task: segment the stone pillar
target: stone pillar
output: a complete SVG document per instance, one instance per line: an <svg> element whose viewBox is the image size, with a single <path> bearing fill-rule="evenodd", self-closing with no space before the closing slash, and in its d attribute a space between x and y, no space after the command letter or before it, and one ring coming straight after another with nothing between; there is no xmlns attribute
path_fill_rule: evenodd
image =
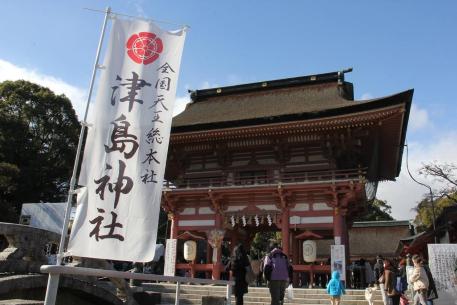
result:
<svg viewBox="0 0 457 305"><path fill-rule="evenodd" d="M289 210L290 209L286 208L282 211L281 220L281 233L283 242L282 243L283 252L287 255L289 255L290 238L289 231Z"/></svg>

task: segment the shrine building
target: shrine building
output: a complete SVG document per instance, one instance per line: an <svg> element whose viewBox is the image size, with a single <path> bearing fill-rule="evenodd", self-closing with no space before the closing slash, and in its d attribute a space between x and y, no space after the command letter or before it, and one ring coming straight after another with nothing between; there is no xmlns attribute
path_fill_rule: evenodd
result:
<svg viewBox="0 0 457 305"><path fill-rule="evenodd" d="M176 263L176 269L187 270L193 276L198 272L205 272L218 280L222 269L221 258L221 240L228 242L233 246L242 241L248 247L257 232L281 231L283 251L292 259L294 272L330 271L330 266L305 265L303 261L302 242L309 239L332 240L331 244L344 244L348 258L350 253L348 233L355 217L367 212L367 202L374 199L378 182L395 179L400 173L403 150L413 91L409 90L380 98L358 101L354 100L353 84L344 80L346 71L335 72L210 89L191 91L191 101L184 111L173 119L162 200L162 206L171 220L170 238L181 240L202 240L208 244L206 259Z"/></svg>

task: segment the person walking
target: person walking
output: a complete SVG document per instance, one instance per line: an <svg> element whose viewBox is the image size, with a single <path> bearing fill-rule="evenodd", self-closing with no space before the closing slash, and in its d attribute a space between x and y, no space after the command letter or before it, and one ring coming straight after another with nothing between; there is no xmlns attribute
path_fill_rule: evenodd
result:
<svg viewBox="0 0 457 305"><path fill-rule="evenodd" d="M421 304L422 305L427 305L427 294L429 286L429 283L426 271L422 264L422 260L419 255L413 255L412 260L413 260L414 268L409 281L413 284L414 295L413 300L413 305Z"/></svg>
<svg viewBox="0 0 457 305"><path fill-rule="evenodd" d="M249 259L244 248L241 243L234 248L232 256L228 264L227 268L230 272L231 277L235 282L233 293L235 296L236 301L236 305L243 305L243 300L244 296L248 291L248 284L246 281L246 272L250 265Z"/></svg>
<svg viewBox="0 0 457 305"><path fill-rule="evenodd" d="M397 276L396 269L394 268L389 260L384 260L384 274L383 276L386 296L387 302L388 305L399 305L400 299L400 293L396 290L396 286Z"/></svg>
<svg viewBox="0 0 457 305"><path fill-rule="evenodd" d="M373 269L374 269L375 283L377 285L379 285L379 289L381 292L382 299L384 305L387 305L387 298L385 290L384 279L384 264L382 256L378 255L376 259L376 262Z"/></svg>
<svg viewBox="0 0 457 305"><path fill-rule="evenodd" d="M271 305L283 305L284 302L285 290L289 282L292 278L290 265L289 264L287 255L285 255L280 247L276 244L274 244L270 253L265 259L264 268L264 273L267 280L270 293L271 297Z"/></svg>
<svg viewBox="0 0 457 305"><path fill-rule="evenodd" d="M327 286L327 292L330 296L332 305L339 305L341 300L341 295L345 294L345 289L343 284L340 279L340 273L337 271L333 271L331 279L328 283Z"/></svg>

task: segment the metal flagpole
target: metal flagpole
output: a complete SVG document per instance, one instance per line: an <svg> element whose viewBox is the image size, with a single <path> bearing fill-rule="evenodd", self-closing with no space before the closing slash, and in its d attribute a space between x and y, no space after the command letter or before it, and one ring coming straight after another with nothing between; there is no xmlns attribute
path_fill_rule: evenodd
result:
<svg viewBox="0 0 457 305"><path fill-rule="evenodd" d="M79 165L83 139L87 123L86 124L89 106L91 99L97 69L99 68L99 59L105 33L108 18L111 12L111 8L107 7L105 11L105 16L97 50L96 57L90 82L89 91L86 106L84 117L82 123L74 166L69 188L66 211L61 236L56 265L61 265L63 258L63 252L68 231L68 227L72 204L72 200L76 183L76 176ZM60 275L50 273L49 275L44 305L54 305L56 300L56 299Z"/></svg>

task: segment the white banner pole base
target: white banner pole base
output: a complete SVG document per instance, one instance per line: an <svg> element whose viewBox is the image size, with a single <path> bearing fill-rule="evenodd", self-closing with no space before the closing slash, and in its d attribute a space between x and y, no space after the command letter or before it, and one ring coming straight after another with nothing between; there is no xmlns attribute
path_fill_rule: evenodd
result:
<svg viewBox="0 0 457 305"><path fill-rule="evenodd" d="M47 289L46 292L44 305L54 305L56 301L57 292L58 288L60 275L58 274L49 274L48 279Z"/></svg>

